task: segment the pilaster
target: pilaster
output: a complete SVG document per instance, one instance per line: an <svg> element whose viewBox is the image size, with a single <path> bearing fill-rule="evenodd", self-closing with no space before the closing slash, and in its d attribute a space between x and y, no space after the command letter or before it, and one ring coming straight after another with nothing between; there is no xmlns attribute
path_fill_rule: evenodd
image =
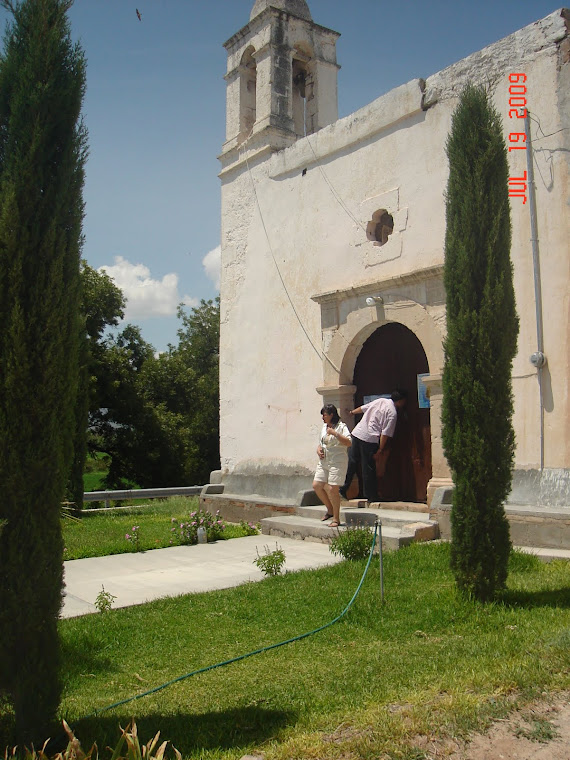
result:
<svg viewBox="0 0 570 760"><path fill-rule="evenodd" d="M432 374L421 379L426 387L426 391L430 401L431 452L432 460L432 475L427 488L427 504L430 505L436 489L442 487L452 487L453 483L450 470L443 451L441 415L443 396L442 374Z"/></svg>
<svg viewBox="0 0 570 760"><path fill-rule="evenodd" d="M349 428L352 428L354 424L354 419L349 413L354 407L354 395L356 391L356 386L352 385L332 385L328 386L316 387L317 392L323 397L323 406L327 404L334 404L337 408L342 421L346 423Z"/></svg>

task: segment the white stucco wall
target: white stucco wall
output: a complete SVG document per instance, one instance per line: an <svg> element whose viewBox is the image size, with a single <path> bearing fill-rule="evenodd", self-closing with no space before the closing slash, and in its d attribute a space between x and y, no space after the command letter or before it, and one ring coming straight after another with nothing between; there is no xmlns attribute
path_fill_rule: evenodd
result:
<svg viewBox="0 0 570 760"><path fill-rule="evenodd" d="M527 74L528 106L546 136L534 145L544 318L544 351L548 359L545 381L545 467L569 468L569 351L568 300L569 270L568 157L570 116L567 92L570 67L560 42L567 32L559 11L424 81L417 79L392 91L357 112L278 152L257 154L245 143L240 153L222 154L221 419L221 464L224 478L234 473L267 474L306 483L313 472L322 398L316 387L350 384L354 361L363 340L386 319L407 322L421 339L433 374L441 373L445 314L434 273L442 265L445 228L444 194L448 172L445 143L459 92L466 81L492 82L494 101L505 122L505 134L524 129L508 117L508 74L519 70ZM537 468L540 459L537 375L527 358L537 349L529 203L512 198L514 276L520 322L519 351L513 367L518 468ZM367 240L365 230L374 210L386 207L394 217L394 231L384 247ZM389 296L381 313L365 305L365 297L378 289ZM511 176L520 176L526 168L525 151L510 152ZM321 308L337 315L330 325L322 322Z"/></svg>

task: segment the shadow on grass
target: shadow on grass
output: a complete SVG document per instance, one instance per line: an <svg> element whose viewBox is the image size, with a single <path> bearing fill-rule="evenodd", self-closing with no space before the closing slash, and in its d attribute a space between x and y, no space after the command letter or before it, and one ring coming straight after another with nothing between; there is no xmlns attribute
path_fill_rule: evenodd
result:
<svg viewBox="0 0 570 760"><path fill-rule="evenodd" d="M559 608L570 609L570 585L555 589L531 591L513 590L509 590L503 593L501 597L501 601L505 606L515 608L524 608L529 609L543 607Z"/></svg>
<svg viewBox="0 0 570 760"><path fill-rule="evenodd" d="M281 729L296 722L297 716L294 712L268 709L253 705L217 712L198 714L179 713L175 715L152 714L136 717L137 731L141 744L146 743L160 730L161 741L167 740L184 755L195 754L200 755L204 751L222 751L237 747L246 750L276 736ZM126 713L111 716L85 719L73 726L76 736L81 742L83 749L87 750L96 741L100 750L108 746L115 746L120 736L119 725L124 728L130 723L132 716Z"/></svg>
<svg viewBox="0 0 570 760"><path fill-rule="evenodd" d="M63 679L72 681L78 678L93 674L102 673L114 670L116 665L111 658L101 653L101 640L89 637L83 631L81 637L76 641L61 640L61 659L63 664L61 674Z"/></svg>

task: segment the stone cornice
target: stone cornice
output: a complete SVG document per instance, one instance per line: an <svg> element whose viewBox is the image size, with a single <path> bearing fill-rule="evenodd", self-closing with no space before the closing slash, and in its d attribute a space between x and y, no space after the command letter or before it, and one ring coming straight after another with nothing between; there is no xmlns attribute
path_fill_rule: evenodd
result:
<svg viewBox="0 0 570 760"><path fill-rule="evenodd" d="M349 288L329 291L311 296L312 300L319 304L343 301L352 297L359 297L378 294L382 291L393 290L425 282L426 280L443 277L443 272L444 268L442 264L415 271L383 280L376 280L352 286Z"/></svg>
<svg viewBox="0 0 570 760"><path fill-rule="evenodd" d="M271 16L277 17L282 15L294 18L299 22L330 36L337 40L341 35L340 33L328 28L289 13L281 9L276 8L272 6L268 7L243 27L225 42L222 46L228 51L236 45L240 44L242 40L252 33L254 33L266 26Z"/></svg>

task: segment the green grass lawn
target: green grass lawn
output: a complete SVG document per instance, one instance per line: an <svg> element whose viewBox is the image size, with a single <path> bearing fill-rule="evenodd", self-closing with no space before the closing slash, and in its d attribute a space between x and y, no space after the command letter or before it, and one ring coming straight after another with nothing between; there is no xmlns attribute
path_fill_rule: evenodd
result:
<svg viewBox="0 0 570 760"><path fill-rule="evenodd" d="M85 508L79 520L63 519L62 523L65 549L64 560L124 553L134 551L134 546L124 536L131 532L134 525L139 525L139 547L141 551L171 546L172 535L172 518L179 520L186 519L191 511L199 507L198 497L173 497L165 500L155 499L142 508L130 508L106 512L94 512ZM243 531L236 525L227 525L223 538L231 538L244 535Z"/></svg>
<svg viewBox="0 0 570 760"><path fill-rule="evenodd" d="M116 742L119 727L135 717L141 739L146 741L158 731L181 751L184 758L204 760L233 759L262 750L268 760L311 758L322 760L418 759L428 757L419 749L417 736L461 736L542 692L570 688L570 565L560 562L542 564L532 557L513 554L508 590L502 602L484 606L458 599L449 569L448 545L414 545L384 557L386 604L381 607L377 558L351 611L340 623L307 639L177 683L165 690L76 724L78 718L116 701L147 690L187 672L311 630L333 619L345 606L357 585L366 562L345 562L328 568L285 575L227 590L156 601L149 604L61 621L65 687L61 713L74 725L85 748L96 739L100 749Z"/></svg>
<svg viewBox="0 0 570 760"><path fill-rule="evenodd" d="M89 491L106 490L103 481L108 471L108 457L101 452L97 452L94 456L88 456L86 462L83 477L84 489L85 493Z"/></svg>
<svg viewBox="0 0 570 760"><path fill-rule="evenodd" d="M83 474L84 490L86 492L97 491L106 489L102 481L106 475L106 471L94 471L92 472L88 472Z"/></svg>

